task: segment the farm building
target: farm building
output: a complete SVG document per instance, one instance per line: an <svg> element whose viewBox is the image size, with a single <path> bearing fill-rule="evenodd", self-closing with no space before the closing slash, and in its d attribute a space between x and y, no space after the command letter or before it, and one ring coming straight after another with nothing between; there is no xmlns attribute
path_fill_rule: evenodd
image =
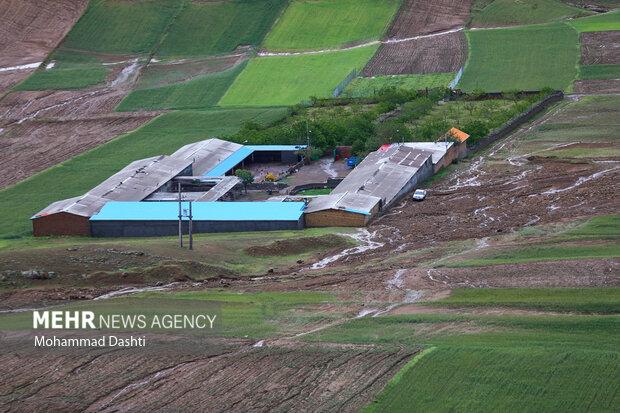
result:
<svg viewBox="0 0 620 413"><path fill-rule="evenodd" d="M303 214L305 206L304 202L284 202L280 203L262 202L194 202L192 206L192 229L194 233L216 232L291 230L301 229L305 226ZM98 237L131 237L164 236L174 235L178 233L178 225L179 205L175 202L162 202L152 203L147 206L141 202L109 202L97 214L90 218L92 235ZM188 231L189 218L184 215L183 220L184 232ZM189 202L182 202L182 209L187 211L189 207Z"/></svg>
<svg viewBox="0 0 620 413"><path fill-rule="evenodd" d="M432 160L433 152L414 148L403 145L383 145L379 150L369 154L329 195L316 197L310 201L307 212L311 217L305 221L307 226L323 226L327 222L357 226L365 225L379 212L388 208L417 186L421 182L431 176L435 172Z"/></svg>
<svg viewBox="0 0 620 413"><path fill-rule="evenodd" d="M305 218L306 226L311 227L347 226L354 227L366 226L370 221L380 210L381 199L375 196L363 195L346 192L341 194L332 194L317 197L310 202L305 212Z"/></svg>
<svg viewBox="0 0 620 413"><path fill-rule="evenodd" d="M434 173L437 173L440 169L449 165L457 159L462 158L466 152L466 148L464 143L457 143L449 141L445 142L423 142L405 143L404 146L415 149L431 152L432 154L431 158Z"/></svg>
<svg viewBox="0 0 620 413"><path fill-rule="evenodd" d="M191 175L191 161L165 156L159 156L135 161L130 164L85 194L77 197L55 202L36 214L32 218L34 236L61 235L90 235L89 218L95 214L107 203L113 201L141 201L159 189L163 189L177 175Z"/></svg>
<svg viewBox="0 0 620 413"><path fill-rule="evenodd" d="M92 223L88 220L98 213L108 202L142 202L141 207L145 215L149 209L163 208L152 204L177 201L179 196L177 192L180 185L182 199L202 203L234 198L235 188L239 187L241 182L236 176L228 176L238 167L254 163L273 162L285 163L287 168L292 164L297 164L300 160L300 152L305 146L280 145L246 146L217 139L209 139L184 146L169 156L158 156L133 162L82 196L55 202L36 214L32 218L34 236L61 235L91 235Z"/></svg>

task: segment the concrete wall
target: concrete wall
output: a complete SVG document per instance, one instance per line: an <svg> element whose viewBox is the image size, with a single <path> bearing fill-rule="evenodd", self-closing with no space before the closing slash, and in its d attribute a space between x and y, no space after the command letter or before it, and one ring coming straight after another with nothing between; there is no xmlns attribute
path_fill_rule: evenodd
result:
<svg viewBox="0 0 620 413"><path fill-rule="evenodd" d="M163 236L170 236L178 234L178 221L90 221L92 236L99 237L140 237ZM193 233L228 232L263 231L288 230L296 230L304 228L304 220L302 215L299 220L295 221L193 221ZM184 220L183 225L184 234L188 234L188 222Z"/></svg>
<svg viewBox="0 0 620 413"><path fill-rule="evenodd" d="M33 230L33 235L37 237L42 236L74 235L83 236L91 236L89 218L63 212L60 213L52 214L42 217L36 218L32 220Z"/></svg>

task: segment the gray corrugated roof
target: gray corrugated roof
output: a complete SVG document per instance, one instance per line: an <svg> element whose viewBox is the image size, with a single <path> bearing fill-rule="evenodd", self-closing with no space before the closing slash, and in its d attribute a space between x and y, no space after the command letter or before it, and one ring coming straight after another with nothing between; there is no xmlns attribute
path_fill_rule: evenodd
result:
<svg viewBox="0 0 620 413"><path fill-rule="evenodd" d="M345 210L351 212L370 214L372 210L381 200L380 198L372 196L346 192L343 193L317 196L311 199L305 211L307 213L317 212L319 211L331 209Z"/></svg>
<svg viewBox="0 0 620 413"><path fill-rule="evenodd" d="M445 155L448 149L452 147L454 143L450 141L445 142L419 142L405 143L404 146L412 148L432 152L432 163L437 165Z"/></svg>
<svg viewBox="0 0 620 413"><path fill-rule="evenodd" d="M362 195L368 195L381 198L384 205L389 204L414 176L420 167L431 158L432 152L412 148L400 145L393 145L387 149L372 152L333 190L332 194L354 193Z"/></svg>
<svg viewBox="0 0 620 413"><path fill-rule="evenodd" d="M193 168L194 175L201 175L212 169L242 147L242 145L213 138L186 145L182 147L170 156L183 159L189 159L194 161Z"/></svg>
<svg viewBox="0 0 620 413"><path fill-rule="evenodd" d="M158 156L135 161L130 164L82 196L56 202L36 214L33 218L60 212L66 212L82 216L90 217L96 213L109 201L141 201L191 165L191 159L180 159L167 156Z"/></svg>
<svg viewBox="0 0 620 413"><path fill-rule="evenodd" d="M238 184L241 184L241 179L235 176L228 176L223 178L222 178L220 182L212 188L202 197L197 200L199 201L217 201L225 195Z"/></svg>

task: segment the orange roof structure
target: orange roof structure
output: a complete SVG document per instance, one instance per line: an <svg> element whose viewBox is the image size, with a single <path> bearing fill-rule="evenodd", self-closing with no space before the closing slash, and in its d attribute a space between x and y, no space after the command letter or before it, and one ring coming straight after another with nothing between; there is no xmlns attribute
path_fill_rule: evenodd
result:
<svg viewBox="0 0 620 413"><path fill-rule="evenodd" d="M455 139L459 142L465 142L470 136L470 135L456 128L452 128L449 130L449 134Z"/></svg>

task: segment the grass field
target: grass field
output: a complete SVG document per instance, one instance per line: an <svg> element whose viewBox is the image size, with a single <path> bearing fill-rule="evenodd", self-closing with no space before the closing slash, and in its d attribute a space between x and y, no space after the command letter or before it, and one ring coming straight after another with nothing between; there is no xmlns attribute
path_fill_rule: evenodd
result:
<svg viewBox="0 0 620 413"><path fill-rule="evenodd" d="M186 3L182 0L148 0L136 1L92 0L84 14L68 34L63 43L63 47L98 52L123 54L130 53L149 53L153 51L167 26Z"/></svg>
<svg viewBox="0 0 620 413"><path fill-rule="evenodd" d="M48 60L54 62L54 67L50 69L40 69L36 71L23 82L16 86L14 90L66 90L79 89L99 84L104 82L108 73L108 69L102 65L100 61L94 57L83 54L60 50L54 52Z"/></svg>
<svg viewBox="0 0 620 413"><path fill-rule="evenodd" d="M431 74L385 76L371 77L359 77L354 79L347 87L341 96L346 97L363 97L372 96L382 89L394 87L398 89L421 90L428 88L446 88L455 77L455 73L435 73Z"/></svg>
<svg viewBox="0 0 620 413"><path fill-rule="evenodd" d="M245 63L222 72L205 75L185 82L149 89L138 89L129 94L117 107L118 111L154 110L161 109L200 109L215 106L238 75L245 67Z"/></svg>
<svg viewBox="0 0 620 413"><path fill-rule="evenodd" d="M188 4L175 20L157 52L159 56L193 56L217 54L233 51L238 45L259 45L286 3L286 0L239 0L235 1L211 2L197 2Z"/></svg>
<svg viewBox="0 0 620 413"><path fill-rule="evenodd" d="M576 102L571 102L569 107L562 115L539 127L527 138L528 142L534 145L538 142L551 141L560 142L614 142L615 132L620 125L620 98L611 95L609 96L586 96Z"/></svg>
<svg viewBox="0 0 620 413"><path fill-rule="evenodd" d="M586 32L605 31L620 30L620 10L615 10L610 12L593 16L578 19L571 21L571 25L579 32Z"/></svg>
<svg viewBox="0 0 620 413"><path fill-rule="evenodd" d="M399 0L293 0L264 41L263 47L271 51L300 50L307 50L339 47L354 42L373 40L379 39L383 34L400 4Z"/></svg>
<svg viewBox="0 0 620 413"><path fill-rule="evenodd" d="M620 257L620 245L617 243L590 243L586 244L576 243L564 243L560 244L549 244L518 248L511 248L510 250L489 252L485 257L477 258L472 258L450 262L445 266L452 267L477 267L481 266L511 264L544 261L595 259L615 258Z"/></svg>
<svg viewBox="0 0 620 413"><path fill-rule="evenodd" d="M207 292L167 293L147 293L92 302L72 304L63 308L67 310L89 310L98 315L121 314L128 316L135 314L144 314L148 320L154 315L176 314L191 315L203 314L216 315L214 331L190 329L183 331L174 330L177 333L214 335L222 337L252 338L257 339L279 335L286 332L296 332L306 324L338 317L333 313L316 313L316 307L328 303L334 304L336 300L332 294L319 292L243 293L229 292L218 290L211 290ZM29 311L17 314L0 316L0 322L4 331L32 328L32 316ZM137 331L137 328L122 328L126 331ZM314 313L303 309L315 309Z"/></svg>
<svg viewBox="0 0 620 413"><path fill-rule="evenodd" d="M593 411L612 411L620 401L617 378L620 374L620 341L616 332L620 325L620 316L467 316L451 314L425 314L362 318L323 330L305 338L309 341L318 341L392 346L423 347L427 349L407 364L364 411L368 412L451 411L495 412L500 411L557 411L570 412Z"/></svg>
<svg viewBox="0 0 620 413"><path fill-rule="evenodd" d="M13 186L0 191L0 238L8 238L28 235L31 231L30 216L53 201L82 194L134 160L160 154L170 154L182 145L211 137L227 135L237 132L244 122L250 120L269 123L286 116L287 110L282 108L264 109L193 111L173 112L162 115L134 132L124 135L108 143L44 171ZM65 182L65 185L57 186L57 182ZM55 188L53 192L48 189Z"/></svg>
<svg viewBox="0 0 620 413"><path fill-rule="evenodd" d="M455 289L448 298L428 303L429 305L451 307L508 307L532 309L551 311L564 311L588 313L620 313L620 288L505 288L483 289Z"/></svg>
<svg viewBox="0 0 620 413"><path fill-rule="evenodd" d="M579 79L589 80L598 79L620 79L620 65L608 64L601 64L599 65L590 65L580 66Z"/></svg>
<svg viewBox="0 0 620 413"><path fill-rule="evenodd" d="M526 2L511 0L496 0L482 8L473 8L470 25L473 27L490 27L531 24L544 23L551 22L563 19L587 16L593 13L580 8L574 7L557 0L530 0Z"/></svg>
<svg viewBox="0 0 620 413"><path fill-rule="evenodd" d="M362 67L376 51L377 46L372 46L345 51L311 55L263 57L252 59L244 71L240 74L219 103L222 106L260 106L293 105L308 99L312 96L319 97L330 97L333 90L353 69Z"/></svg>
<svg viewBox="0 0 620 413"><path fill-rule="evenodd" d="M482 90L487 91L538 90L548 87L561 90L567 89L578 74L576 67L580 56L578 34L565 23L553 23L555 24L530 26L515 28L467 31L467 35L470 48L470 54L459 87L466 91ZM542 66L539 62L546 62Z"/></svg>

